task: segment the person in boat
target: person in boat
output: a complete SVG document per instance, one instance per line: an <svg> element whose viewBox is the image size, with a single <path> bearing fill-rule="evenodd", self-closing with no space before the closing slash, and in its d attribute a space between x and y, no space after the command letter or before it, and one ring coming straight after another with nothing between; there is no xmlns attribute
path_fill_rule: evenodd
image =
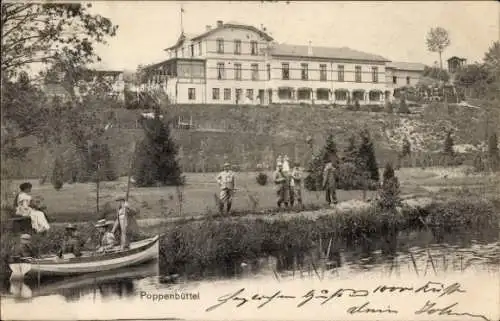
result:
<svg viewBox="0 0 500 321"><path fill-rule="evenodd" d="M274 182L276 186L277 200L277 205L280 209L283 202L286 208L289 204L289 198L290 184L289 179L283 171L283 164L279 163L276 170L274 174Z"/></svg>
<svg viewBox="0 0 500 321"><path fill-rule="evenodd" d="M300 169L300 164L296 161L292 170L290 180L290 186L291 190L290 193L291 199L290 201L292 208L296 200L300 207L303 207L302 198L302 173Z"/></svg>
<svg viewBox="0 0 500 321"><path fill-rule="evenodd" d="M31 235L27 234L22 234L20 237L19 243L16 245L12 253L12 257L23 258L35 258L39 257L38 252L32 245L31 240Z"/></svg>
<svg viewBox="0 0 500 321"><path fill-rule="evenodd" d="M118 228L120 229L120 245L122 250L129 248L128 227L128 223L129 217L135 214L136 210L130 206L128 202L126 201L125 197L120 197L115 200L120 203L119 204L117 212L117 217L114 223L111 233L115 233Z"/></svg>
<svg viewBox="0 0 500 321"><path fill-rule="evenodd" d="M76 227L72 224L68 224L65 228L65 235L58 254L59 257L62 258L64 254L68 254L68 253L72 254L76 257L81 257L81 252L82 242L80 238Z"/></svg>
<svg viewBox="0 0 500 321"><path fill-rule="evenodd" d="M16 195L15 200L16 214L21 216L30 217L31 221L32 228L38 233L46 232L51 228L44 213L43 212L31 207L32 205L32 198L30 194L32 188L32 184L28 182L20 184L20 192Z"/></svg>
<svg viewBox="0 0 500 321"><path fill-rule="evenodd" d="M234 193L235 185L235 176L231 169L231 165L228 163L224 163L224 170L217 176L216 180L220 187L219 200L219 210L222 215L225 207L228 215L231 210L232 202L232 198Z"/></svg>
<svg viewBox="0 0 500 321"><path fill-rule="evenodd" d="M323 173L323 187L325 191L325 195L326 201L329 205L329 206L333 207L337 204L336 187L336 173L337 169L334 165L334 158L332 155L329 162L325 165Z"/></svg>
<svg viewBox="0 0 500 321"><path fill-rule="evenodd" d="M109 250L113 248L116 244L116 242L114 234L110 231L110 227L114 225L114 221L107 221L104 219L100 219L95 226L98 230L99 234L99 244L97 250L99 252L104 252Z"/></svg>

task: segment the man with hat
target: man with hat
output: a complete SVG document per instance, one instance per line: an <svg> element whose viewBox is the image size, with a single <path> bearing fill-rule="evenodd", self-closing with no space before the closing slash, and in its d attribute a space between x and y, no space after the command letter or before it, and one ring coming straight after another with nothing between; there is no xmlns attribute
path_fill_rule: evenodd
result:
<svg viewBox="0 0 500 321"><path fill-rule="evenodd" d="M293 169L291 173L290 182L290 189L291 187L290 196L290 201L292 208L293 206L295 201L297 201L300 207L303 207L302 198L302 174L300 168L300 163L296 162Z"/></svg>
<svg viewBox="0 0 500 321"><path fill-rule="evenodd" d="M114 222L112 221L108 221L104 219L100 219L95 226L98 230L99 234L99 242L98 249L96 249L100 252L105 251L112 249L115 245L116 241L115 242L115 237L114 235L109 229L110 226L113 226Z"/></svg>
<svg viewBox="0 0 500 321"><path fill-rule="evenodd" d="M72 224L68 224L65 228L65 235L58 254L59 257L62 258L64 254L71 253L76 257L80 257L81 253L82 241L80 240L76 226Z"/></svg>
<svg viewBox="0 0 500 321"><path fill-rule="evenodd" d="M227 213L229 214L231 209L232 203L232 197L234 193L235 185L235 175L231 170L231 166L227 161L224 165L224 170L217 176L216 180L220 187L219 202L219 210L222 215L224 210L224 205L226 205Z"/></svg>
<svg viewBox="0 0 500 321"><path fill-rule="evenodd" d="M117 214L117 218L114 223L114 225L111 231L114 234L117 228L120 228L120 240L121 250L126 249L129 247L127 234L128 230L127 231L128 225L128 216L132 214L135 210L131 207L124 197L119 197L115 200L119 203Z"/></svg>
<svg viewBox="0 0 500 321"><path fill-rule="evenodd" d="M32 245L31 240L31 235L27 234L22 234L20 237L20 242L17 244L12 252L12 257L20 257L25 258L30 257L34 258L38 257L38 253L37 252Z"/></svg>

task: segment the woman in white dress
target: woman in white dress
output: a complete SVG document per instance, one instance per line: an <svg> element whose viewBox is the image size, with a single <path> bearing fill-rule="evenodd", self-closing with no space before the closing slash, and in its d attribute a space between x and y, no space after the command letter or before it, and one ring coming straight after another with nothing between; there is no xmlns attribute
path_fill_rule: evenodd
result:
<svg viewBox="0 0 500 321"><path fill-rule="evenodd" d="M48 222L44 213L31 207L32 198L30 194L32 187L31 183L24 183L20 185L21 192L17 195L15 200L16 208L16 214L22 216L26 216L30 217L32 227L37 233L41 233L49 230L50 226Z"/></svg>

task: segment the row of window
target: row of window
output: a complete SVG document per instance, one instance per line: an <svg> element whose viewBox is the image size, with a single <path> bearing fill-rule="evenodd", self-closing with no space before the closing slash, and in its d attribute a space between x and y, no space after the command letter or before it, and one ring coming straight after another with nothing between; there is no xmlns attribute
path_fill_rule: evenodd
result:
<svg viewBox="0 0 500 321"><path fill-rule="evenodd" d="M397 76L393 76L393 79L392 80L393 84L397 84L398 78ZM410 85L410 78L408 75L406 78L406 84L409 85Z"/></svg>
<svg viewBox="0 0 500 321"><path fill-rule="evenodd" d="M278 99L286 99L284 100L294 99L294 91L290 88L282 88L278 89ZM302 88L297 90L297 100L310 100L312 96L312 90L307 88ZM330 91L327 89L316 89L316 100L329 100L330 96ZM338 90L334 92L334 100L345 101L348 99L348 91L344 90ZM370 101L379 101L382 93L378 91L369 91L368 97ZM221 92L220 88L212 88L212 100L221 100ZM231 96L232 92L231 88L223 88L223 100L227 101L231 100ZM364 92L360 91L354 91L352 95L352 100L364 100ZM188 100L196 100L196 92L195 88L188 88ZM246 98L250 100L254 99L254 89L246 89ZM243 90L238 87L235 91L236 100L239 101L242 97ZM263 99L264 90L260 89L257 97Z"/></svg>
<svg viewBox="0 0 500 321"><path fill-rule="evenodd" d="M290 67L289 63L282 63L281 73L282 75L281 80L290 80ZM225 63L217 63L217 79L220 80L226 79L225 70ZM309 69L307 63L302 63L300 71L301 73L301 80L309 80ZM251 64L251 75L252 80L259 80L259 64ZM327 64L320 64L320 81L327 81ZM338 65L337 72L338 81L342 82L345 81L345 71L343 65ZM241 74L242 67L241 63L234 63L235 76L235 80L241 80ZM361 66L355 66L355 82L362 82L362 73ZM378 67L372 67L371 71L372 81L374 83L378 83ZM271 80L271 68L269 63L266 67L267 75L267 80Z"/></svg>
<svg viewBox="0 0 500 321"><path fill-rule="evenodd" d="M242 41L237 39L233 41L233 49L234 49L233 53L236 55L241 55L242 51ZM221 54L225 53L225 50L224 46L225 42L223 38L218 38L217 40L216 38L216 43L217 53ZM258 42L256 41L250 41L250 54L253 55L258 55Z"/></svg>

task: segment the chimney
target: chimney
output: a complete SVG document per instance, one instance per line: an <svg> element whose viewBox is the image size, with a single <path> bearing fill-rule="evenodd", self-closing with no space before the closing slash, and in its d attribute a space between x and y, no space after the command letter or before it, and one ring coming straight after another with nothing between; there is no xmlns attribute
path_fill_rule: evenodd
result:
<svg viewBox="0 0 500 321"><path fill-rule="evenodd" d="M222 27L223 25L223 21L222 20L218 20L217 23L217 27Z"/></svg>
<svg viewBox="0 0 500 321"><path fill-rule="evenodd" d="M206 31L210 31L211 29L211 25L206 25Z"/></svg>
<svg viewBox="0 0 500 321"><path fill-rule="evenodd" d="M308 56L312 56L313 54L312 42L310 41L309 40L308 51Z"/></svg>

